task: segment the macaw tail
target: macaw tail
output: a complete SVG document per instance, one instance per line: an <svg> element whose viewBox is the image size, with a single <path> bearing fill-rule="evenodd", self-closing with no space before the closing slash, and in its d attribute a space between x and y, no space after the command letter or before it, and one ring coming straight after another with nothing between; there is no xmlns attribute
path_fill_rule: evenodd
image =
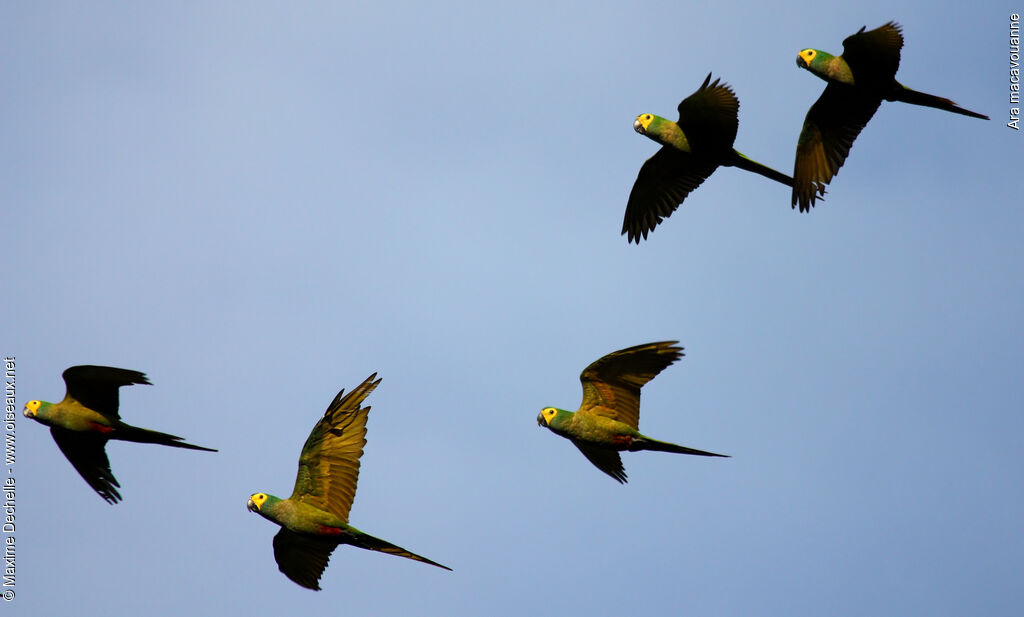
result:
<svg viewBox="0 0 1024 617"><path fill-rule="evenodd" d="M733 150L733 155L726 165L733 166L758 174L791 187L795 184L792 177L782 173L756 162L737 151Z"/></svg>
<svg viewBox="0 0 1024 617"><path fill-rule="evenodd" d="M117 428L112 438L127 441L142 443L153 443L173 447L205 451L213 452L217 452L217 450L187 443L180 437L165 433L123 424Z"/></svg>
<svg viewBox="0 0 1024 617"><path fill-rule="evenodd" d="M647 437L633 438L629 451L640 451L645 450L687 454L694 455L716 457L729 457L729 455L724 455L695 449L677 445L672 443L655 440Z"/></svg>
<svg viewBox="0 0 1024 617"><path fill-rule="evenodd" d="M912 104L931 107L967 116L982 119L989 120L989 117L966 109L959 106L952 100L913 90L897 83L891 95L885 100L906 102Z"/></svg>
<svg viewBox="0 0 1024 617"><path fill-rule="evenodd" d="M428 564L451 571L451 568L438 563L383 540L370 535L361 531L355 540L350 542L355 546L369 550L372 550L403 557Z"/></svg>

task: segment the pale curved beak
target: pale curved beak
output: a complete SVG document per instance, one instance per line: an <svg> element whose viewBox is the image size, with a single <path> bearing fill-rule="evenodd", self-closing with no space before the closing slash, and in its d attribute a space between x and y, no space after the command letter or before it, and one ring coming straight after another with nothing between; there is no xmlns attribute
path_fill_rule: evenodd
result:
<svg viewBox="0 0 1024 617"><path fill-rule="evenodd" d="M546 423L544 422L543 413L539 413L537 417L537 424L542 427L546 426Z"/></svg>
<svg viewBox="0 0 1024 617"><path fill-rule="evenodd" d="M642 124L638 117L634 122L633 125L634 130L642 135L646 133L645 132Z"/></svg>
<svg viewBox="0 0 1024 617"><path fill-rule="evenodd" d="M254 501L250 498L247 502L246 506L249 511L254 512L259 512L259 510L257 506Z"/></svg>
<svg viewBox="0 0 1024 617"><path fill-rule="evenodd" d="M808 64L802 56L798 55L797 59L796 60L796 65L800 68L804 68L804 69L808 68Z"/></svg>
<svg viewBox="0 0 1024 617"><path fill-rule="evenodd" d="M23 408L23 415L28 418L32 418L35 415L33 411L31 411L28 407L24 407L26 408Z"/></svg>

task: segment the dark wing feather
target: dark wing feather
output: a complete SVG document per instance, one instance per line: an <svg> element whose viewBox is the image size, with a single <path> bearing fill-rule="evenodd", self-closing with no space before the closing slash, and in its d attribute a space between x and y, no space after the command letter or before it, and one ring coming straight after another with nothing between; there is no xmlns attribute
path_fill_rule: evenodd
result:
<svg viewBox="0 0 1024 617"><path fill-rule="evenodd" d="M346 521L356 492L361 456L366 440L366 424L370 406L360 408L361 402L381 383L374 373L350 393L339 392L307 439L300 456L298 472L291 499L304 502L331 513Z"/></svg>
<svg viewBox="0 0 1024 617"><path fill-rule="evenodd" d="M682 349L676 345L677 340L640 345L617 351L603 357L589 365L580 376L583 387L583 401L578 413L590 413L611 418L625 423L638 430L640 398L640 389L664 369L683 356Z"/></svg>
<svg viewBox="0 0 1024 617"><path fill-rule="evenodd" d="M274 556L280 571L293 581L303 587L315 590L321 589L318 582L327 566L332 552L338 545L338 541L299 534L282 527L273 539Z"/></svg>
<svg viewBox="0 0 1024 617"><path fill-rule="evenodd" d="M850 67L857 85L873 89L882 88L887 89L894 79L900 63L903 40L900 26L894 22L890 22L866 33L863 28L857 33L846 38L843 43L844 47L842 57Z"/></svg>
<svg viewBox="0 0 1024 617"><path fill-rule="evenodd" d="M67 390L65 400L72 398L84 406L103 415L109 419L119 419L118 409L119 405L118 387L136 384L151 385L144 373L132 370L102 366L82 365L68 368L62 374Z"/></svg>
<svg viewBox="0 0 1024 617"><path fill-rule="evenodd" d="M584 455L589 461L602 471L621 483L627 483L627 477L618 452L614 450L600 448L580 441L572 440L572 442Z"/></svg>
<svg viewBox="0 0 1024 617"><path fill-rule="evenodd" d="M86 482L108 503L115 504L122 499L116 488L120 486L112 473L105 449L108 437L72 431L58 427L50 427L51 435L61 451Z"/></svg>
<svg viewBox="0 0 1024 617"><path fill-rule="evenodd" d="M680 103L678 107L679 115L678 123L695 153L720 159L731 153L738 129L738 117L739 101L729 85L719 83L720 79L710 82L710 73L699 89Z"/></svg>
<svg viewBox="0 0 1024 617"><path fill-rule="evenodd" d="M693 190L715 171L719 165L668 146L664 146L642 166L628 199L621 234L628 234L627 241L638 243L664 219L670 216Z"/></svg>
<svg viewBox="0 0 1024 617"><path fill-rule="evenodd" d="M797 145L793 179L792 206L799 204L801 212L812 208L817 197L824 193L824 186L836 175L846 159L854 141L878 108L882 99L878 96L865 90L838 83L830 83L808 112Z"/></svg>

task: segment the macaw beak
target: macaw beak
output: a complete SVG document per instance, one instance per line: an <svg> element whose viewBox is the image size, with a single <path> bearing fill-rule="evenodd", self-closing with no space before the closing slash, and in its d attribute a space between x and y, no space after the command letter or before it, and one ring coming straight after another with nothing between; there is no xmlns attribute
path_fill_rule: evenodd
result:
<svg viewBox="0 0 1024 617"><path fill-rule="evenodd" d="M809 68L809 67L805 59L800 55L799 54L796 60L796 64L799 68L803 68L805 69Z"/></svg>
<svg viewBox="0 0 1024 617"><path fill-rule="evenodd" d="M538 426L544 427L546 424L544 420L543 413L539 413L537 417L537 422Z"/></svg>
<svg viewBox="0 0 1024 617"><path fill-rule="evenodd" d="M27 407L23 408L23 413L25 417L29 418L33 418L36 414L26 406Z"/></svg>
<svg viewBox="0 0 1024 617"><path fill-rule="evenodd" d="M259 508L258 507L252 499L248 499L247 502L246 506L249 511L257 513L259 512Z"/></svg>
<svg viewBox="0 0 1024 617"><path fill-rule="evenodd" d="M643 136L645 134L645 130L639 118L634 121L633 126L634 130Z"/></svg>

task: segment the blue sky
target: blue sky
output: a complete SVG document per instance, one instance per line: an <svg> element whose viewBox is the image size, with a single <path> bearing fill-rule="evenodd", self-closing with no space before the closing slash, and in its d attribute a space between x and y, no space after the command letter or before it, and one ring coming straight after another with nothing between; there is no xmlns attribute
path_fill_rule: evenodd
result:
<svg viewBox="0 0 1024 617"><path fill-rule="evenodd" d="M1023 135L1009 128L1009 15L1017 6L864 2L820 9L735 2L703 7L640 1L609 6L564 2L339 5L335 3L6 4L0 10L0 192L4 205L4 355L17 357L17 402L63 397L62 370L79 363L145 370L154 384L121 390L123 419L221 450L215 454L122 443L107 446L125 501L109 507L73 471L42 426L20 417L17 427L17 596L11 607L20 614L195 615L331 611L357 615L1017 615L1021 606L1024 359L1021 176ZM807 215L789 209L789 189L736 169L720 169L638 248L619 235L626 198L640 166L658 147L631 129L638 113L667 115L712 72L733 86L741 102L737 150L788 174L801 121L825 84L794 64L805 46L840 52L846 35L891 20L905 27L900 82L992 116L991 122L886 102L860 136L824 202ZM352 388L378 371L352 524L455 569L451 572L344 546L335 551L318 594L299 588L277 571L270 542L277 528L244 509L251 492L291 493L301 443L339 388ZM640 429L653 437L734 456L723 460L640 452L623 457L631 483L621 486L592 467L570 444L535 425L541 406L575 408L581 397L578 375L588 363L615 349L668 338L681 340L687 355L644 388Z"/></svg>

